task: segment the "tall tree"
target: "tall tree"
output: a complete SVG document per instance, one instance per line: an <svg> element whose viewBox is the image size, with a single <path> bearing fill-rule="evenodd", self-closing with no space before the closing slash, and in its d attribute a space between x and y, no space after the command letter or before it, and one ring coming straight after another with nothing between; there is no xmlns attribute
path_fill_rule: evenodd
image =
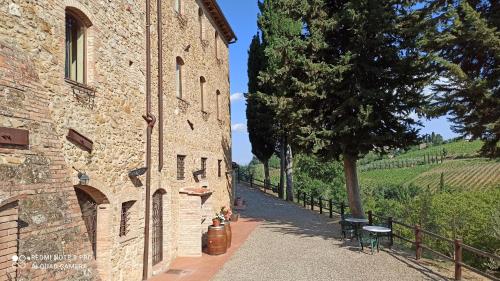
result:
<svg viewBox="0 0 500 281"><path fill-rule="evenodd" d="M305 57L299 50L305 48L303 33L303 24L302 17L307 1L291 0L265 0L259 3L260 13L258 23L263 35L264 52L267 64L259 76L262 83L268 91L266 98L267 104L274 109L279 130L280 140L280 156L282 160L282 175L284 168L287 178L287 185L286 200L293 200L293 178L292 167L293 159L292 155L293 139L296 121L299 117L295 111L295 103L294 99L300 90L301 85L298 78L302 73L299 61ZM280 189L282 194L282 185Z"/></svg>
<svg viewBox="0 0 500 281"><path fill-rule="evenodd" d="M276 141L275 137L274 112L266 103L258 93L264 91L258 82L258 76L264 65L264 61L263 48L261 44L259 35L258 34L253 37L248 53L248 93L246 94L247 104L246 112L249 137L252 147L252 152L264 165L264 177L266 186L270 183L269 168L268 162L275 150Z"/></svg>
<svg viewBox="0 0 500 281"><path fill-rule="evenodd" d="M323 158L343 160L349 206L353 216L364 216L360 195L356 166L357 160L370 151L376 149L380 151L404 147L416 143L418 130L414 127L420 123L410 117L410 113L421 108L426 102L421 90L428 82L427 62L418 49L419 25L412 9L412 1L395 0L379 1L341 1L312 0L305 20L308 31L308 61L304 65L311 91L301 93L299 105L305 105L300 119L298 137L301 147L310 151Z"/></svg>
<svg viewBox="0 0 500 281"><path fill-rule="evenodd" d="M427 20L425 47L427 51L433 53L439 69L439 79L434 85L434 115L452 114L450 120L454 123L453 130L463 135L468 135L475 139L480 139L484 141L483 154L491 156L500 156L500 150L498 146L500 136L500 4L498 0L481 1L477 0L454 0L450 1L430 0L422 11Z"/></svg>

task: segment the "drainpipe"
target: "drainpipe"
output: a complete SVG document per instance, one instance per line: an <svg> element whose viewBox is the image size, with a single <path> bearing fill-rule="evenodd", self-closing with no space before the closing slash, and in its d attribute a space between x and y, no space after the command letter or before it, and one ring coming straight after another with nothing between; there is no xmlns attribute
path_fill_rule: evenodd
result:
<svg viewBox="0 0 500 281"><path fill-rule="evenodd" d="M163 66L162 33L162 15L161 0L157 0L157 22L158 44L158 114L159 122L158 126L159 134L159 157L158 159L159 163L158 167L158 171L161 172L163 167Z"/></svg>
<svg viewBox="0 0 500 281"><path fill-rule="evenodd" d="M151 169L151 139L152 131L156 121L156 119L151 112L151 37L150 26L151 28L150 7L150 0L146 0L146 113L143 117L147 123L147 132L146 155L146 165L147 169L146 176L146 187L145 210L144 246L143 261L143 280L147 280L148 276L149 256L149 235L150 213L150 201Z"/></svg>

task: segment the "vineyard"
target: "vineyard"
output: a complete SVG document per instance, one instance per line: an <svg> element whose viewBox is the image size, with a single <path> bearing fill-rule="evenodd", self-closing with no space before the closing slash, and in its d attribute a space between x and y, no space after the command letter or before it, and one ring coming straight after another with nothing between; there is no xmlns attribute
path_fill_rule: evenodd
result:
<svg viewBox="0 0 500 281"><path fill-rule="evenodd" d="M442 165L424 172L409 182L421 187L430 186L432 190L439 188L441 179L441 174L443 174L444 181L446 186L463 189L474 190L481 190L495 188L500 188L500 161L492 161L481 159L465 159L446 162Z"/></svg>
<svg viewBox="0 0 500 281"><path fill-rule="evenodd" d="M360 159L359 174L361 189L372 189L385 186L406 185L413 185L423 188L430 187L432 191L441 188L442 180L445 187L449 189L468 190L482 190L496 188L500 188L500 161L483 158L475 158L482 144L480 141L456 141L419 150L415 148L391 158L378 159L369 154L365 159ZM276 185L279 183L279 161L273 156L273 164L270 169L271 182ZM259 163L253 163L251 172L257 180L263 181L263 165ZM300 169L300 164L295 168ZM296 169L296 173L301 171Z"/></svg>

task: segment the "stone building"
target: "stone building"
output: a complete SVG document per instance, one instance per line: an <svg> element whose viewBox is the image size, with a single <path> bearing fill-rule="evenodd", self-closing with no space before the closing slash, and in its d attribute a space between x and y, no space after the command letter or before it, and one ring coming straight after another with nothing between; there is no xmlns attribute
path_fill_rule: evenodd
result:
<svg viewBox="0 0 500 281"><path fill-rule="evenodd" d="M161 0L162 62L158 58L157 1L151 0L151 47L152 113L157 117L151 140L151 166L146 168L147 134L145 119L147 78L146 63L146 1L120 0L2 0L0 7L0 280L142 280L144 272L146 175L150 171L151 210L146 274L150 276L168 269L171 261L178 256L201 256L204 232L212 217L223 205L229 205L232 187L228 45L237 39L215 0ZM162 66L162 93L158 89L158 65ZM158 133L162 124L163 134Z"/></svg>

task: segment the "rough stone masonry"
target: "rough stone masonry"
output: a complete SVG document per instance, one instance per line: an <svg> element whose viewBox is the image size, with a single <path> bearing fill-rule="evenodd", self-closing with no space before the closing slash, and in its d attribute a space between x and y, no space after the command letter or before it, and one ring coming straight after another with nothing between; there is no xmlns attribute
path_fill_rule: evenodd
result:
<svg viewBox="0 0 500 281"><path fill-rule="evenodd" d="M90 0L0 0L0 280L141 280L143 267L145 176L130 177L129 172L145 166L146 124L142 117L145 112L146 96L145 1L118 0L114 1ZM153 130L151 181L152 204L148 271L150 275L167 270L171 261L179 255L201 255L202 235L209 216L230 202L232 186L228 44L236 39L215 0L178 0L162 1L163 53L163 92L157 94L156 1L152 1L152 102L154 115L158 113L158 94L163 95L164 103L163 169L159 169L158 127ZM67 58L77 54L84 81L74 81L67 76ZM68 42L68 15L76 19L82 31L77 45ZM22 144L6 129L15 129L22 134L28 134L29 144ZM205 188L210 191L203 195L185 191L191 188ZM205 178L195 172L202 168L202 158L206 158ZM179 171L178 156L184 156L183 171ZM177 97L178 81L182 84L182 97ZM183 61L180 79L176 64ZM77 133L76 139L68 134L70 129Z"/></svg>

